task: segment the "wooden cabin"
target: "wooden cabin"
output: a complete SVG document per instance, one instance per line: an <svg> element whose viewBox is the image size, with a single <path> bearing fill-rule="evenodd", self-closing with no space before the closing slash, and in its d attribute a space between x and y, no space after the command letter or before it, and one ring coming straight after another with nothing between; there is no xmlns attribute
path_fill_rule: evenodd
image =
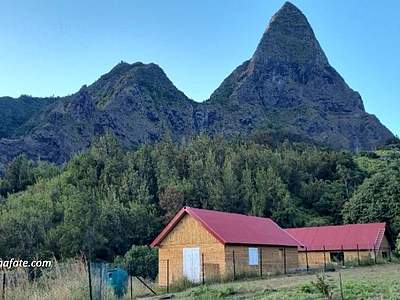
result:
<svg viewBox="0 0 400 300"><path fill-rule="evenodd" d="M299 248L299 265L301 268L314 267L321 267L328 264L343 264L351 261L355 263L360 263L365 260L376 259L389 258L392 245L391 240L387 232L385 223L372 223L368 224L354 224L331 226L296 228L286 229L286 231L302 245Z"/></svg>
<svg viewBox="0 0 400 300"><path fill-rule="evenodd" d="M298 242L269 218L263 218L238 214L207 210L188 207L183 207L152 243L151 247L159 247L159 270L158 279L160 287L172 284L184 278L193 282L198 282L236 276L253 274L258 276L264 274L289 272L298 268Z"/></svg>

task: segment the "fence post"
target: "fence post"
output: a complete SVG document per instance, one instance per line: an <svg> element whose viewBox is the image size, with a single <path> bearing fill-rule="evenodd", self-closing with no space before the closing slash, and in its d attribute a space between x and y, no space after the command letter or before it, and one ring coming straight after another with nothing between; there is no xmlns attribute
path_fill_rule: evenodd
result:
<svg viewBox="0 0 400 300"><path fill-rule="evenodd" d="M3 268L3 274L2 278L3 276L2 285L2 300L5 300L5 296L6 280L6 272Z"/></svg>
<svg viewBox="0 0 400 300"><path fill-rule="evenodd" d="M308 249L306 246L305 250L306 262L307 273L309 271L309 267L308 254Z"/></svg>
<svg viewBox="0 0 400 300"><path fill-rule="evenodd" d="M132 262L130 262L130 294L131 300L133 300L133 279L132 281L133 273Z"/></svg>
<svg viewBox="0 0 400 300"><path fill-rule="evenodd" d="M99 284L99 289L100 299L103 299L103 264L100 264L100 268L99 281L100 279Z"/></svg>
<svg viewBox="0 0 400 300"><path fill-rule="evenodd" d="M260 247L259 250L260 254L260 258L259 262L260 266L259 271L260 269L260 277L264 276L263 275L262 270L263 272L262 267L262 262L263 264L262 259L262 247Z"/></svg>
<svg viewBox="0 0 400 300"><path fill-rule="evenodd" d="M341 273L339 270L339 280L340 288L341 296L341 300L344 300L343 287Z"/></svg>
<svg viewBox="0 0 400 300"><path fill-rule="evenodd" d="M284 274L287 274L287 270L286 255L286 249L284 246L283 251L284 265Z"/></svg>
<svg viewBox="0 0 400 300"><path fill-rule="evenodd" d="M358 264L360 267L360 255L359 250L359 246L357 243L357 252Z"/></svg>
<svg viewBox="0 0 400 300"><path fill-rule="evenodd" d="M323 249L324 263L324 270L326 273L326 249L324 244Z"/></svg>
<svg viewBox="0 0 400 300"><path fill-rule="evenodd" d="M87 260L88 273L89 287L89 299L92 300L93 300L92 290L92 286L91 269L91 265L90 260L91 259Z"/></svg>
<svg viewBox="0 0 400 300"><path fill-rule="evenodd" d="M169 258L167 261L167 293L169 293Z"/></svg>
<svg viewBox="0 0 400 300"><path fill-rule="evenodd" d="M342 266L345 266L345 254L343 244L341 247L342 254L343 252L343 257Z"/></svg>
<svg viewBox="0 0 400 300"><path fill-rule="evenodd" d="M204 257L204 253L202 253L202 283L204 286L205 282L205 270Z"/></svg>
<svg viewBox="0 0 400 300"><path fill-rule="evenodd" d="M235 252L233 249L232 253L233 257L233 271L234 281L236 278L236 272L235 257Z"/></svg>

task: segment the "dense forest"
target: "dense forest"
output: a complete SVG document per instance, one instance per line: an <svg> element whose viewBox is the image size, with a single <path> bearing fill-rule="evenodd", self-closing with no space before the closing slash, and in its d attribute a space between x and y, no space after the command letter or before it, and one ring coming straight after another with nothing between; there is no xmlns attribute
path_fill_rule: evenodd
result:
<svg viewBox="0 0 400 300"><path fill-rule="evenodd" d="M396 236L400 231L400 144L397 138L375 152L355 153L332 150L313 145L285 141L273 144L261 135L245 139L239 138L228 139L202 136L177 144L168 139L160 143L143 145L134 150L124 149L111 134L97 137L89 151L77 155L66 165L58 166L45 162L32 162L22 155L10 162L0 182L0 258L17 257L28 259L51 257L62 259L84 254L111 262L116 256L123 255L134 245L147 245L183 205L270 217L284 227L381 221L388 222L391 230Z"/></svg>

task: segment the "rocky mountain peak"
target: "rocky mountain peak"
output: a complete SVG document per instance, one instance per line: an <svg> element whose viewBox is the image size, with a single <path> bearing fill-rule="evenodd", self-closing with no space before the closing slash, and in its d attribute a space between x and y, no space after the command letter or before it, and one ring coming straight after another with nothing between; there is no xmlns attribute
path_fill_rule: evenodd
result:
<svg viewBox="0 0 400 300"><path fill-rule="evenodd" d="M6 129L17 124L18 131L4 130L0 121L0 144L0 172L3 165L22 152L34 159L39 158L59 163L65 162L74 154L87 148L94 136L111 131L128 147L159 140L167 135L177 141L199 133L228 136L239 134L245 136L257 131L275 132L282 136L293 136L333 147L354 150L372 150L394 135L374 116L366 113L360 95L349 87L337 71L330 65L304 14L291 3L287 2L272 18L253 56L238 67L227 77L205 103L195 103L175 87L161 68L155 64L121 62L91 85L83 87L80 91L70 96L49 100L47 104L39 105L28 99L17 107L18 100L7 98L0 102L0 107L5 117ZM14 122L17 115L20 121Z"/></svg>
<svg viewBox="0 0 400 300"><path fill-rule="evenodd" d="M115 99L130 97L137 94L149 96L153 98L168 100L186 100L186 96L177 89L169 79L162 69L156 64L152 63L146 64L141 62L137 62L132 64L121 62L87 88L95 103L101 109L109 104Z"/></svg>
<svg viewBox="0 0 400 300"><path fill-rule="evenodd" d="M271 18L268 26L252 58L252 62L256 64L267 64L270 60L302 64L312 64L327 65L328 61L316 38L312 28L308 22L304 14L295 6L287 1L280 10Z"/></svg>

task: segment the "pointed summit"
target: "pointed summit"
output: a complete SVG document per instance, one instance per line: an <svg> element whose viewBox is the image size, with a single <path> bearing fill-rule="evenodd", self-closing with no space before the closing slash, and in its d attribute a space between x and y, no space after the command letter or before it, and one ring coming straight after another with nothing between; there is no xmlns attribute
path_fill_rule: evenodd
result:
<svg viewBox="0 0 400 300"><path fill-rule="evenodd" d="M221 119L225 127L225 132L239 132L247 134L255 128L270 128L304 137L335 148L358 149L373 149L394 135L381 124L377 118L365 112L361 96L350 88L341 76L329 63L305 15L293 4L286 2L283 6L272 18L252 58L238 67L228 76L211 96L208 103L212 105L218 105L222 115L215 118Z"/></svg>
<svg viewBox="0 0 400 300"><path fill-rule="evenodd" d="M265 64L270 60L295 63L300 64L311 64L328 65L328 61L314 34L312 29L305 16L296 6L287 1L278 12L272 17L268 26L253 56L252 61L257 64Z"/></svg>
<svg viewBox="0 0 400 300"><path fill-rule="evenodd" d="M279 11L274 15L276 15L280 12L296 12L302 15L302 13L300 9L295 6L295 5L288 1L286 1Z"/></svg>

